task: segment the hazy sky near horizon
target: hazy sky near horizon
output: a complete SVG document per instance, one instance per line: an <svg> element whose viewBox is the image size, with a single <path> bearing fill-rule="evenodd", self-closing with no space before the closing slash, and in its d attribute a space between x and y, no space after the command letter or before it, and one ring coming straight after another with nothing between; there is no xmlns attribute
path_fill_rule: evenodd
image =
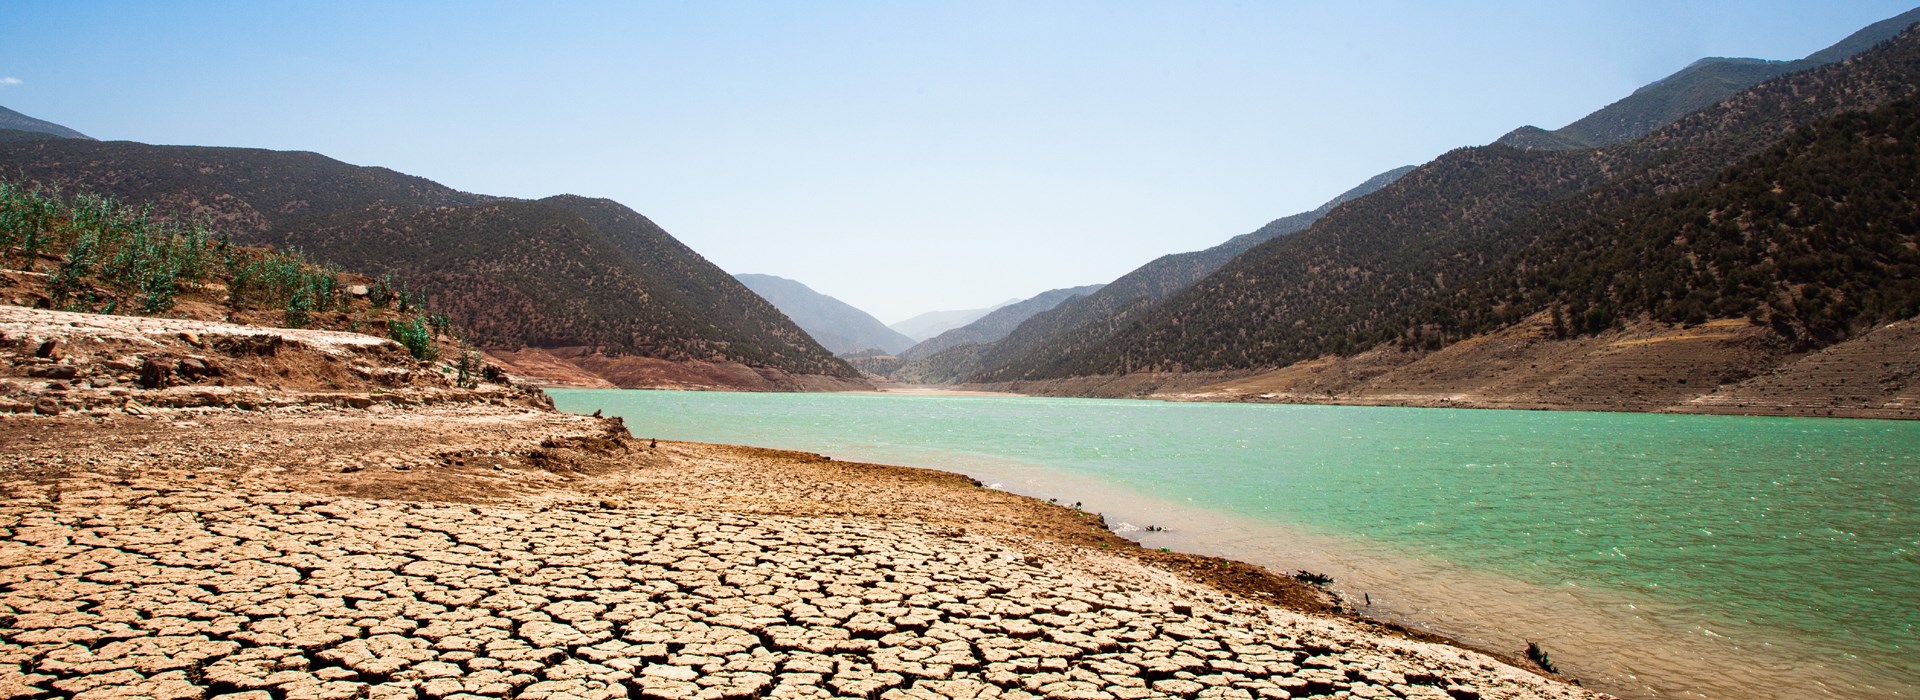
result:
<svg viewBox="0 0 1920 700"><path fill-rule="evenodd" d="M354 164L386 166L472 192L530 198L566 193L613 198L641 212L725 270L789 276L892 322L929 310L979 307L1057 287L1108 281L1162 254L1200 249L1321 203L1378 172L1491 140L1524 123L1555 129L1707 55L1796 59L1913 6L1915 0L1700 2L891 2L348 2L110 3L7 0L0 4L0 105L108 140L316 151Z"/></svg>

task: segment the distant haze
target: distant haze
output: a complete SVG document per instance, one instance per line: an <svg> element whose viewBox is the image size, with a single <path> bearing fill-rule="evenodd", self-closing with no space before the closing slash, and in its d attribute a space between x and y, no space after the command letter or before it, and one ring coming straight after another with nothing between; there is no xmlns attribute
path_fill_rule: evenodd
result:
<svg viewBox="0 0 1920 700"><path fill-rule="evenodd" d="M933 310L979 308L1053 288L1110 280L1163 254L1207 248L1282 216L1307 210L1374 174L1460 146L1487 143L1525 123L1555 129L1707 55L1794 59L1912 6L1913 1L1686 3L1143 3L1088 0L1080 2L471 4L467 3L9 4L0 31L0 105L104 139L316 151L357 164L386 166L472 192L535 198L566 192L614 199L644 214L725 270L787 276L886 320Z"/></svg>
<svg viewBox="0 0 1920 700"><path fill-rule="evenodd" d="M985 316L993 311L1019 301L1019 299L1009 299L996 304L974 309L927 311L899 321L889 324L890 328L918 341L936 336L946 331L966 325Z"/></svg>

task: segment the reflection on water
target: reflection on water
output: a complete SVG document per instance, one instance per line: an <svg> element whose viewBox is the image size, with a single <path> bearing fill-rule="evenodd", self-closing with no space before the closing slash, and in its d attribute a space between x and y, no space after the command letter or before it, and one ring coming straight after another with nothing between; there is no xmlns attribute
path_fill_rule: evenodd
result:
<svg viewBox="0 0 1920 700"><path fill-rule="evenodd" d="M1913 697L1920 693L1915 623L1920 613L1920 469L1915 469L1920 426L1914 423L1613 414L1184 404L1083 400L554 390L562 409L624 415L637 435L813 450L838 457L954 469L1020 493L1077 502L1143 530L1125 533L1145 543L1330 574L1350 599L1372 601L1371 612L1510 653L1538 640L1562 667L1592 686L1631 697Z"/></svg>

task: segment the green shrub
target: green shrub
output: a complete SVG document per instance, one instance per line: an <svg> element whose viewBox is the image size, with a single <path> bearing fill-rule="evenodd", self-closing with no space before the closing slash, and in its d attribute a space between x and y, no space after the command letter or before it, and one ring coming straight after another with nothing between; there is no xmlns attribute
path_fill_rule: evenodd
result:
<svg viewBox="0 0 1920 700"><path fill-rule="evenodd" d="M456 379L456 387L470 389L478 387L480 377L484 371L481 353L470 347L465 347L462 351L456 365L457 374Z"/></svg>
<svg viewBox="0 0 1920 700"><path fill-rule="evenodd" d="M404 346L415 359L429 361L437 359L437 351L434 346L429 323L424 316L416 316L409 318L389 321L389 337Z"/></svg>

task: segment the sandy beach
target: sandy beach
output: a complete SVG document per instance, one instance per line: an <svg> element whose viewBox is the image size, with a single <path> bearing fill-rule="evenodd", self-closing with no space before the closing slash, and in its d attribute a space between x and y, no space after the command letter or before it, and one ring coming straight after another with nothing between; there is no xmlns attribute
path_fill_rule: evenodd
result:
<svg viewBox="0 0 1920 700"><path fill-rule="evenodd" d="M1584 698L1601 696L1491 657L1344 615L1318 590L1253 565L1144 549L1105 530L1097 516L988 488L949 472L839 462L811 454L633 438L644 426L554 412L514 387L489 385L466 394L427 380L378 392L380 398L283 388L241 407L213 398L156 405L191 388L54 391L46 375L112 375L101 359L130 348L141 332L161 351L190 329L126 330L124 337L19 313L6 328L13 404L63 410L0 416L0 697L294 698L1032 698ZM56 329L68 339L62 360L30 357ZM288 331L288 348L325 350ZM368 361L397 358L345 348Z"/></svg>

